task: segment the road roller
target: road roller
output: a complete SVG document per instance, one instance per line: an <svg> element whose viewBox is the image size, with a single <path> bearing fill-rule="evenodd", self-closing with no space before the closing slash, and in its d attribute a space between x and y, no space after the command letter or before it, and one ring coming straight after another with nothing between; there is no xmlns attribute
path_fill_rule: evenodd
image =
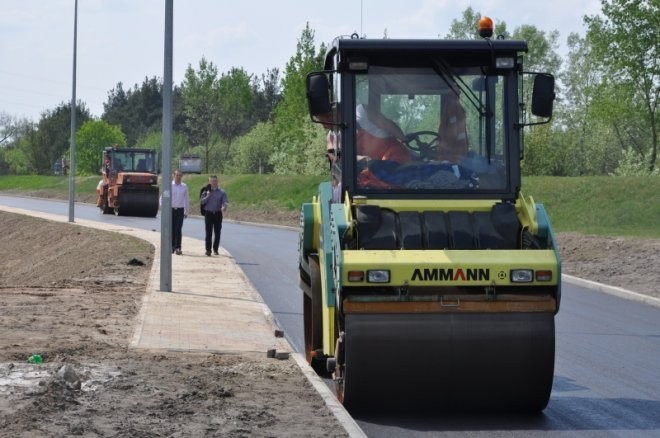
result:
<svg viewBox="0 0 660 438"><path fill-rule="evenodd" d="M117 146L104 148L102 155L102 178L97 186L97 205L104 214L113 214L127 216L133 216L156 217L159 207L159 198L157 154L156 150L135 148L121 148Z"/></svg>
<svg viewBox="0 0 660 438"><path fill-rule="evenodd" d="M299 269L303 304L305 357L320 375L332 376L338 398L350 412L385 408L397 411L422 407L436 411L542 411L549 402L553 381L555 350L555 317L560 307L560 255L546 209L521 190L522 131L550 122L555 95L553 74L523 71L523 60L528 48L526 41L492 38L492 22L481 21L480 37L472 40L367 39L356 36L335 39L326 54L324 69L310 73L306 78L307 100L311 120L327 130L329 178L300 210Z"/></svg>

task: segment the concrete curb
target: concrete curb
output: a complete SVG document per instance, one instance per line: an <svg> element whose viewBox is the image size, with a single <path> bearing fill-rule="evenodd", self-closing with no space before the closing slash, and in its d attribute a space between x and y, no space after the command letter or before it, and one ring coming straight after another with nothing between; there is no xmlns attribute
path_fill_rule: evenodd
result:
<svg viewBox="0 0 660 438"><path fill-rule="evenodd" d="M330 389L309 365L303 355L295 352L292 356L305 376L322 398L327 406L349 435L351 437L359 438L367 436L361 429L352 417L348 413L344 407L340 404L335 395Z"/></svg>
<svg viewBox="0 0 660 438"><path fill-rule="evenodd" d="M562 274L562 280L575 285L597 291L605 293L621 298L638 302L660 308L660 299L650 296L631 291L618 287L608 285L572 276L566 274Z"/></svg>

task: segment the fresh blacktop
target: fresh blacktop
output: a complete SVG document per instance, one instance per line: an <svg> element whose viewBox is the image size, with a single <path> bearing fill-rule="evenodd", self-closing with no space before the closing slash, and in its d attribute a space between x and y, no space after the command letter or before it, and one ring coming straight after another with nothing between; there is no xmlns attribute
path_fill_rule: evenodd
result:
<svg viewBox="0 0 660 438"><path fill-rule="evenodd" d="M74 219L75 225L121 233L148 241L155 247L154 258L151 273L130 344L131 348L146 349L160 349L178 351L198 351L235 354L256 352L295 360L304 376L308 379L349 435L353 437L366 436L323 381L314 372L301 354L295 352L276 326L272 314L256 290L228 252L221 247L218 256L205 257L204 241L183 236L182 246L184 255L171 255L171 286L169 292L160 291L160 232L140 229L80 219ZM4 206L0 206L4 211L33 216L60 222L68 222L67 217Z"/></svg>

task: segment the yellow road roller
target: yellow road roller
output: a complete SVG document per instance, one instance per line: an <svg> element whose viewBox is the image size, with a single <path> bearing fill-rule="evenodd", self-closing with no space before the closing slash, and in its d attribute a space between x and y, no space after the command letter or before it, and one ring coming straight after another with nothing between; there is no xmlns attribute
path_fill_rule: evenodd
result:
<svg viewBox="0 0 660 438"><path fill-rule="evenodd" d="M523 130L551 121L554 97L554 78L550 73L524 72L523 60L528 48L525 41L493 38L486 21L481 38L470 40L431 40L338 38L329 47L323 71L311 72L306 79L308 107L312 121L327 128L329 180L321 184L311 202L301 205L299 267L304 313L304 338L307 361L319 374L333 377L338 398L351 412L376 408L487 411L541 411L547 406L552 388L555 351L555 316L559 310L561 266L557 243L545 208L521 192L521 161L523 157Z"/></svg>

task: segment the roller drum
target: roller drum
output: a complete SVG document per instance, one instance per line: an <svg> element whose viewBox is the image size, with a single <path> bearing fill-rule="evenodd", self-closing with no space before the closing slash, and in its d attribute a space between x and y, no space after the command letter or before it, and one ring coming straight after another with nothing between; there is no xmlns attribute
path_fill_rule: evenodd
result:
<svg viewBox="0 0 660 438"><path fill-rule="evenodd" d="M545 408L549 399L553 381L555 345L554 338L554 315L549 313L445 313L437 314L346 314L344 346L345 361L343 397L345 406L350 410L393 409L398 411L427 409L442 411L468 410L473 411L528 411L537 412Z"/></svg>
<svg viewBox="0 0 660 438"><path fill-rule="evenodd" d="M132 188L122 187L119 194L118 205L114 210L118 215L129 216L133 216L156 217L159 206L159 193L157 187L143 188Z"/></svg>

